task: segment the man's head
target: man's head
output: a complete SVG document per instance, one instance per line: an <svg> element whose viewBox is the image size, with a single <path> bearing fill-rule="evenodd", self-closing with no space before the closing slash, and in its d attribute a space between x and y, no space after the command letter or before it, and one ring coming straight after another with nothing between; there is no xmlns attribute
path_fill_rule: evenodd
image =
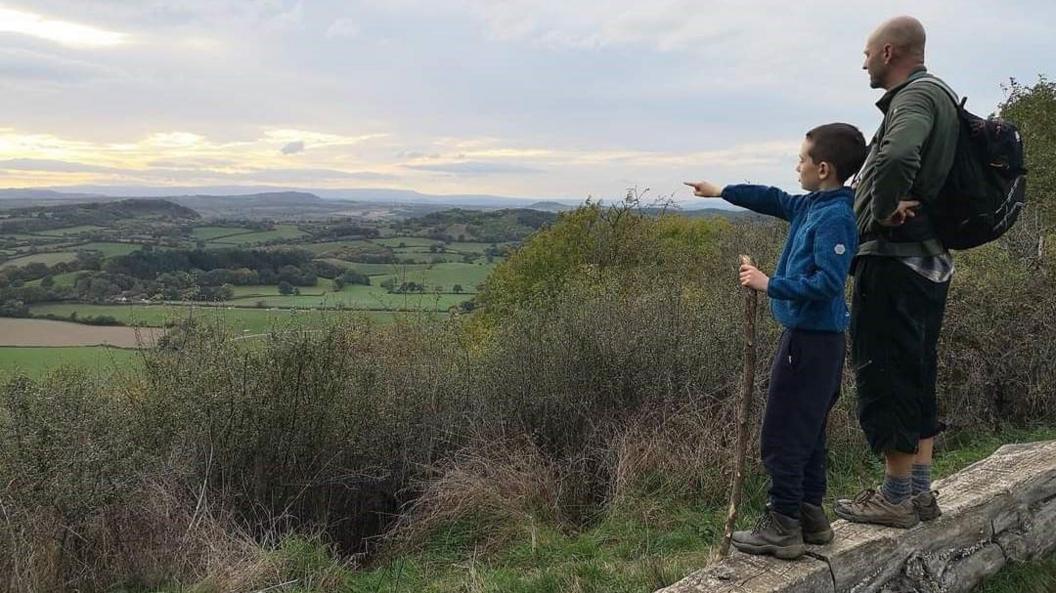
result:
<svg viewBox="0 0 1056 593"><path fill-rule="evenodd" d="M868 71L872 88L890 89L903 81L917 67L924 64L926 35L923 25L915 18L907 16L900 16L889 20L878 27L868 38L864 51L865 57L863 69Z"/></svg>
<svg viewBox="0 0 1056 593"><path fill-rule="evenodd" d="M844 182L861 168L866 157L867 149L863 135L855 126L844 123L832 123L819 126L807 132L801 148L796 170L799 175L799 180L804 190L814 191L842 186Z"/></svg>

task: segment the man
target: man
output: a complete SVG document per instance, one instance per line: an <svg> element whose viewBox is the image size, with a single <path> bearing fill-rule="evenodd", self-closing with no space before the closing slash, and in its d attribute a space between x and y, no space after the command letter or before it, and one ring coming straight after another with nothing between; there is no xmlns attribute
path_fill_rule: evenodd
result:
<svg viewBox="0 0 1056 593"><path fill-rule="evenodd" d="M861 242L853 268L855 278L850 329L858 399L858 416L871 448L885 457L885 479L879 490L867 489L853 499L836 501L836 515L851 521L907 528L941 515L930 481L933 439L944 427L938 422L936 400L937 344L953 267L951 255L937 239L928 215L928 205L935 199L951 167L959 131L956 108L946 85L928 73L924 65L925 30L918 20L904 16L886 21L868 38L863 67L869 74L871 87L887 91L877 104L884 116L856 185L855 212Z"/></svg>

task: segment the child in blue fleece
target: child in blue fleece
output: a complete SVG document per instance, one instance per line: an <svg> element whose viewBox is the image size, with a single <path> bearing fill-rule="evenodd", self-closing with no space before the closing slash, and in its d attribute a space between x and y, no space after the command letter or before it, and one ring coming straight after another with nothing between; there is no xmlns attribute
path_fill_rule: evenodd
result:
<svg viewBox="0 0 1056 593"><path fill-rule="evenodd" d="M734 532L732 544L741 551L793 560L805 552L805 543L827 544L834 535L821 505L826 488L826 425L829 412L839 395L849 314L844 297L844 285L858 242L852 190L843 183L861 168L867 152L862 132L850 124L834 123L816 127L805 135L796 169L803 189L811 193L795 197L771 186L733 185L722 188L709 182L689 183L697 197L720 197L733 204L789 221L791 228L776 270L770 278L752 265L740 267L740 284L769 294L773 316L785 328L773 364L761 436L761 457L771 480L767 510L754 530Z"/></svg>

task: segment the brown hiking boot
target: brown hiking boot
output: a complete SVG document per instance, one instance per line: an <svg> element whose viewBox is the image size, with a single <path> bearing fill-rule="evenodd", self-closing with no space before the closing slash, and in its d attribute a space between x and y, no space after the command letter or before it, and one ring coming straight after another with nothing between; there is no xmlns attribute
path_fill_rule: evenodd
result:
<svg viewBox="0 0 1056 593"><path fill-rule="evenodd" d="M752 531L737 531L732 534L732 545L744 553L760 555L769 554L781 559L790 560L798 558L806 552L799 520L781 514L768 507Z"/></svg>
<svg viewBox="0 0 1056 593"><path fill-rule="evenodd" d="M896 504L888 502L881 492L875 489L865 489L853 499L839 499L834 506L834 512L839 517L852 522L882 525L899 528L909 528L918 524L920 520L911 498L907 497L902 503Z"/></svg>
<svg viewBox="0 0 1056 593"><path fill-rule="evenodd" d="M938 518L942 513L937 502L938 494L938 490L932 490L919 493L912 498L913 505L921 521L927 522Z"/></svg>
<svg viewBox="0 0 1056 593"><path fill-rule="evenodd" d="M824 508L803 502L800 507L800 521L802 529L802 537L805 543L816 545L825 545L831 542L835 536L825 512Z"/></svg>

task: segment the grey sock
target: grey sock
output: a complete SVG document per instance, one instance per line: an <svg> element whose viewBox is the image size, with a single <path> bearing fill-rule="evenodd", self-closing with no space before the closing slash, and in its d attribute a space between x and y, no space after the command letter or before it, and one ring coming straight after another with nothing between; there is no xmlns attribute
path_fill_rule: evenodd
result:
<svg viewBox="0 0 1056 593"><path fill-rule="evenodd" d="M907 476L902 478L889 475L885 475L885 479L881 488L881 492L886 500L893 504L899 504L905 501L911 496L912 488L912 478Z"/></svg>
<svg viewBox="0 0 1056 593"><path fill-rule="evenodd" d="M915 495L924 492L930 491L931 487L931 464L913 464L912 469L912 493Z"/></svg>

